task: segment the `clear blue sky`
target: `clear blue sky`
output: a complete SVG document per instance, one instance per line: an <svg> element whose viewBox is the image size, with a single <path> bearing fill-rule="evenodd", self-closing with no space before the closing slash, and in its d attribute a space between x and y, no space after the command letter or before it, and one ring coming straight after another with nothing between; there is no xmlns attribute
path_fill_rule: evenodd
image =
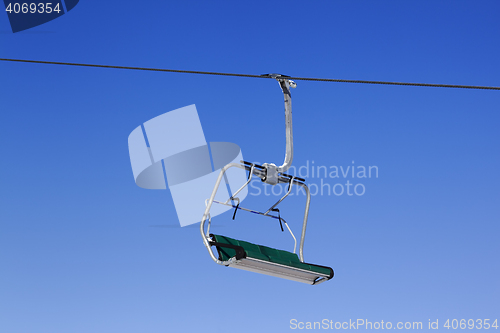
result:
<svg viewBox="0 0 500 333"><path fill-rule="evenodd" d="M134 184L127 148L127 136L138 125L165 112L195 103L208 141L227 141L239 144L246 160L281 163L284 155L284 123L282 96L277 83L270 80L143 72L1 62L0 67L0 331L8 333L157 332L288 332L291 318L303 322L327 319L340 322L359 319L397 322L439 320L440 331L446 319L500 319L499 205L500 91L487 91L301 82L293 92L295 143L295 165L356 166L378 166L378 177L322 179L330 184L364 183L365 195L318 195L313 197L304 254L307 261L333 267L335 278L317 287L218 266L208 257L197 228L180 228L169 191L144 190ZM81 1L71 12L47 24L13 35L6 14L0 14L0 57L259 74L274 72L297 76L500 86L500 3L496 1L329 1L180 2L94 1ZM232 211L213 219L219 233L289 250L290 240L275 222L239 212L237 221L230 221ZM281 212L298 234L304 197L291 197ZM245 205L264 209L275 197L249 197ZM309 176L310 185L322 181Z"/></svg>

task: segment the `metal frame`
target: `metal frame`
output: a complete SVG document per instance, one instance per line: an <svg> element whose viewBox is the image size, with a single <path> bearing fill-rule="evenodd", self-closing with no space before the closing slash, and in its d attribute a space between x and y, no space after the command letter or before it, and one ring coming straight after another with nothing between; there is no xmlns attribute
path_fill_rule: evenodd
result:
<svg viewBox="0 0 500 333"><path fill-rule="evenodd" d="M286 135L286 148L285 159L283 164L277 168L277 171L282 173L288 170L292 163L293 159L293 139L292 116L292 112L291 97L290 88L292 85L295 89L296 85L293 81L286 79L281 79L279 75L277 79L279 83L284 95L285 111Z"/></svg>
<svg viewBox="0 0 500 333"><path fill-rule="evenodd" d="M213 260L217 263L225 266L230 264L230 262L218 260L212 252L210 242L211 242L210 235L210 222L206 233L205 231L205 223L208 217L210 220L210 210L214 201L215 196L225 173L230 167L235 167L247 170L253 170L254 174L260 177L265 177L265 172L243 164L231 163L222 168L211 195L206 204L206 208L200 224L200 232L203 238L204 243L208 250ZM294 179L290 180L288 177L280 175L279 178L279 183L295 184L304 188L307 196L301 236L299 246L299 258L301 262L304 262L303 250L309 210L310 204L310 192L306 184L303 183ZM286 195L282 198L265 213L262 213L250 210L249 211L257 213L264 216L275 217L275 216L267 214L270 210L278 205L290 192L290 189ZM248 185L249 181L247 181L240 190ZM227 204L228 201L221 204ZM232 197L234 200L234 195ZM247 210L249 209L241 208Z"/></svg>

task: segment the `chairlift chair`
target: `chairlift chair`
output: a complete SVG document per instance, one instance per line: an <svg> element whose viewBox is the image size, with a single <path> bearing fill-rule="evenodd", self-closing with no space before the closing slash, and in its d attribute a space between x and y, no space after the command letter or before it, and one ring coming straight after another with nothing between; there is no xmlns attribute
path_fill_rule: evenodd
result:
<svg viewBox="0 0 500 333"><path fill-rule="evenodd" d="M312 285L316 285L331 279L334 274L332 268L314 264L306 263L304 259L303 250L311 196L304 179L286 174L293 160L293 138L291 100L290 87L295 88L296 84L286 76L278 74L267 74L263 76L275 78L279 83L284 95L286 130L286 151L284 164L280 166L270 163L260 165L244 161L228 164L222 168L210 197L206 202L206 208L201 221L200 230L204 243L213 261L220 265L231 267L305 283ZM294 250L290 252L247 242L220 235L210 233L211 220L210 211L213 203L231 206L235 209L233 219L238 209L279 220L282 229L284 224L295 241ZM288 190L286 194L265 212L248 209L240 206L240 201L237 196L251 181L254 175L269 185L288 184ZM276 207L290 194L293 186L301 186L306 192L306 203L298 255L296 253L297 241L292 231L286 222L280 215L279 211ZM226 171L231 168L240 168L249 172L248 180L225 202L216 201L215 196ZM212 246L216 248L218 257L213 253Z"/></svg>

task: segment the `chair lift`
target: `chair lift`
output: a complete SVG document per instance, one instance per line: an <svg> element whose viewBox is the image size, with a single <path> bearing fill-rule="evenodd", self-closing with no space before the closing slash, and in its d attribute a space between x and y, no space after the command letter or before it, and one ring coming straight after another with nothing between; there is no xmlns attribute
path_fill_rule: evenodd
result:
<svg viewBox="0 0 500 333"><path fill-rule="evenodd" d="M284 164L280 166L267 163L260 165L244 161L228 164L222 168L210 197L206 203L206 208L200 224L200 231L205 245L213 261L218 264L305 283L315 285L331 279L334 274L332 268L304 262L303 250L310 202L310 193L304 179L283 173L291 166L293 158L293 141L291 99L290 87L295 88L296 83L279 74L266 74L267 77L275 78L279 83L284 95L286 130L286 152ZM213 203L231 206L235 209L233 219L238 209L279 220L282 230L284 224L295 241L293 253L210 233L211 220L210 211ZM240 200L235 196L249 184L253 176L259 177L263 182L272 185L283 183L288 184L288 190L286 194L265 212L260 212L240 207ZM297 240L285 220L280 216L279 211L276 207L290 194L293 185L302 187L306 193L306 203L298 256L296 252ZM225 202L219 202L214 199L224 174L228 169L235 167L249 171L248 181ZM218 259L212 250L212 246L216 247ZM205 225L208 218L207 229L205 233Z"/></svg>

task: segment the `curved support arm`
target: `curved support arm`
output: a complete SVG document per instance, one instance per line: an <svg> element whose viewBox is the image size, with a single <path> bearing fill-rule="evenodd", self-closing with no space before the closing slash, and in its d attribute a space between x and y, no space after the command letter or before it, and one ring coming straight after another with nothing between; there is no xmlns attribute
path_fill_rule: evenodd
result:
<svg viewBox="0 0 500 333"><path fill-rule="evenodd" d="M287 79L277 78L284 95L285 111L286 133L286 150L285 159L283 164L277 168L277 171L282 173L289 169L292 163L293 159L293 139L292 116L292 109L291 100L290 85L291 83L295 86L294 82Z"/></svg>

